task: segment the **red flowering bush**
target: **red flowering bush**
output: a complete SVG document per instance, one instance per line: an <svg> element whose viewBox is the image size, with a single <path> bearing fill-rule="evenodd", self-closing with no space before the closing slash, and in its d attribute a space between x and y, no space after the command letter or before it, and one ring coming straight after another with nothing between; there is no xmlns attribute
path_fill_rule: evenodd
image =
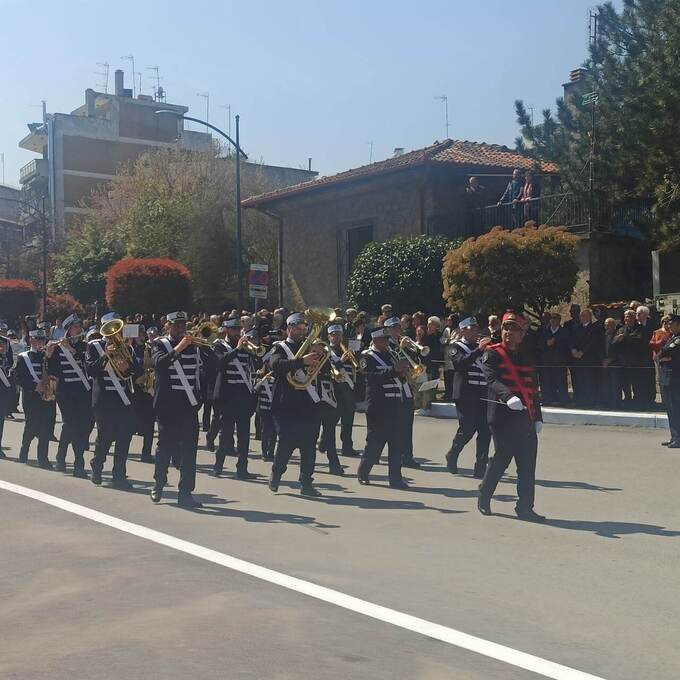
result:
<svg viewBox="0 0 680 680"><path fill-rule="evenodd" d="M0 279L0 317L13 322L19 319L20 317L34 313L36 309L37 297L37 292L34 284L27 280L19 279Z"/></svg>
<svg viewBox="0 0 680 680"><path fill-rule="evenodd" d="M42 316L47 320L53 322L57 319L62 319L74 312L82 318L84 313L83 305L72 295L68 294L57 294L48 296L47 303L47 314Z"/></svg>
<svg viewBox="0 0 680 680"><path fill-rule="evenodd" d="M185 310L191 305L191 273L183 264L170 259L125 259L116 263L108 270L106 280L106 300L109 308L121 314L141 313L146 314L164 314L170 311Z"/></svg>

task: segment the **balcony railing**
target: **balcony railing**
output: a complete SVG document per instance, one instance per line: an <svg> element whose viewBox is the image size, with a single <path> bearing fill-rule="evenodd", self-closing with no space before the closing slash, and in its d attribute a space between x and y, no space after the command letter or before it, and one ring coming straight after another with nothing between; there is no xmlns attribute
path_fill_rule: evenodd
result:
<svg viewBox="0 0 680 680"><path fill-rule="evenodd" d="M34 159L30 161L20 169L20 182L22 185L27 183L38 177L47 177L47 163L46 159Z"/></svg>

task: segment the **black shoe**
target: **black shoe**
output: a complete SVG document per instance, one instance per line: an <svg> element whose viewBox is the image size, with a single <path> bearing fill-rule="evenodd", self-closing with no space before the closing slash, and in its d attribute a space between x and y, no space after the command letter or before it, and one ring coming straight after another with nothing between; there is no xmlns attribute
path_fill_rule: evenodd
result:
<svg viewBox="0 0 680 680"><path fill-rule="evenodd" d="M311 484L303 484L300 491L301 495L308 497L320 497L323 495Z"/></svg>
<svg viewBox="0 0 680 680"><path fill-rule="evenodd" d="M47 461L39 461L38 466L39 468L47 470L52 470L54 469L52 463L46 460Z"/></svg>
<svg viewBox="0 0 680 680"><path fill-rule="evenodd" d="M177 499L177 503L180 507L189 508L201 508L202 504L193 497L191 493L179 495Z"/></svg>
<svg viewBox="0 0 680 680"><path fill-rule="evenodd" d="M54 469L59 472L66 472L66 465L64 461L58 460L57 460L55 464L55 468Z"/></svg>
<svg viewBox="0 0 680 680"><path fill-rule="evenodd" d="M371 483L369 478L359 475L358 478L359 483L362 485L370 485Z"/></svg>
<svg viewBox="0 0 680 680"><path fill-rule="evenodd" d="M473 478L478 479L483 479L486 471L486 465L482 466L475 465L475 467L473 473Z"/></svg>
<svg viewBox="0 0 680 680"><path fill-rule="evenodd" d="M402 479L392 482L391 480L389 483L389 488L404 490L409 489L410 487L408 483L404 480Z"/></svg>
<svg viewBox="0 0 680 680"><path fill-rule="evenodd" d="M6 454L0 449L0 459L4 459L6 458Z"/></svg>
<svg viewBox="0 0 680 680"><path fill-rule="evenodd" d="M269 455L264 453L262 453L261 459L264 461L273 461L274 457L273 455Z"/></svg>
<svg viewBox="0 0 680 680"><path fill-rule="evenodd" d="M215 478L220 478L223 472L223 468L221 467L214 467L212 473Z"/></svg>
<svg viewBox="0 0 680 680"><path fill-rule="evenodd" d="M50 442L54 442L57 443L60 441L55 437L57 436L52 435L50 438Z"/></svg>
<svg viewBox="0 0 680 680"><path fill-rule="evenodd" d="M112 482L112 488L119 490L124 490L128 491L133 490L134 487L130 481L124 478L119 479L114 479Z"/></svg>
<svg viewBox="0 0 680 680"><path fill-rule="evenodd" d="M276 475L272 472L270 476L268 484L269 488L272 492L277 492L279 488L280 477Z"/></svg>
<svg viewBox="0 0 680 680"><path fill-rule="evenodd" d="M18 459L20 463L24 463L27 464L28 460L28 455L26 454L20 454Z"/></svg>
<svg viewBox="0 0 680 680"><path fill-rule="evenodd" d="M673 442L673 440L667 440L669 441L661 442L662 447L663 446L670 446Z"/></svg>
<svg viewBox="0 0 680 680"><path fill-rule="evenodd" d="M215 450L215 444L214 439L208 438L206 440L206 444L207 448L210 452L214 452Z"/></svg>
<svg viewBox="0 0 680 680"><path fill-rule="evenodd" d="M516 509L515 511L519 519L526 521L540 523L545 522L546 517L538 514L533 509L523 510Z"/></svg>
<svg viewBox="0 0 680 680"><path fill-rule="evenodd" d="M320 453L326 453L326 447L322 446L320 443L317 448Z"/></svg>
<svg viewBox="0 0 680 680"><path fill-rule="evenodd" d="M249 481L256 479L259 475L251 473L246 470L242 471L237 470L236 474L236 478L240 480Z"/></svg>
<svg viewBox="0 0 680 680"><path fill-rule="evenodd" d="M102 481L102 476L100 472L97 472L93 471L91 475L91 480L93 484L97 485L101 485Z"/></svg>
<svg viewBox="0 0 680 680"><path fill-rule="evenodd" d="M156 504L159 503L162 497L162 489L160 489L154 488L151 492L150 497L152 502Z"/></svg>
<svg viewBox="0 0 680 680"><path fill-rule="evenodd" d="M458 472L457 462L458 456L449 451L445 456L446 460L447 470L452 474L457 474Z"/></svg>
<svg viewBox="0 0 680 680"><path fill-rule="evenodd" d="M478 497L477 502L477 507L480 513L485 516L491 516L492 512L490 506L490 501Z"/></svg>
<svg viewBox="0 0 680 680"><path fill-rule="evenodd" d="M421 468L421 464L414 459L412 457L411 459L407 460L402 463L402 467L410 468L415 469L419 469Z"/></svg>
<svg viewBox="0 0 680 680"><path fill-rule="evenodd" d="M13 414L9 413L6 416L7 419L11 420L15 420L15 418Z"/></svg>
<svg viewBox="0 0 680 680"><path fill-rule="evenodd" d="M345 473L344 468L340 465L331 465L333 466L329 466L329 473L333 475L343 476Z"/></svg>
<svg viewBox="0 0 680 680"><path fill-rule="evenodd" d="M77 478L85 479L89 479L89 477L87 473L84 468L74 468L73 472L73 476Z"/></svg>
<svg viewBox="0 0 680 680"><path fill-rule="evenodd" d="M680 442L671 442L667 447L667 448L672 449L676 449L680 448Z"/></svg>
<svg viewBox="0 0 680 680"><path fill-rule="evenodd" d="M155 459L153 455L149 454L142 454L141 459L140 457L140 462L145 463L151 463L151 464L155 463Z"/></svg>

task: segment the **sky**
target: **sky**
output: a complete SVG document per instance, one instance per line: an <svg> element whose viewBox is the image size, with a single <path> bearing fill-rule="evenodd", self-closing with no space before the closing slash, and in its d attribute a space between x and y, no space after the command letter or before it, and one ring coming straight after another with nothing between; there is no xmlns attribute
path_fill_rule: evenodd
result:
<svg viewBox="0 0 680 680"><path fill-rule="evenodd" d="M241 145L252 160L304 168L311 156L313 169L327 175L367 163L373 161L391 156L395 147L419 148L446 137L444 103L435 97L448 95L450 138L513 145L517 132L513 102L519 98L534 107L537 120L543 108L553 106L571 69L579 66L587 54L588 14L595 4L584 0L476 0L425 0L261 1L239 2L208 0L198 3L175 0L118 0L114 2L22 0L0 0L0 41L4 50L0 73L0 152L5 154L5 183L18 185L19 168L35 155L16 146L27 132L26 123L41 120L40 101L45 99L49 112L69 112L84 102L84 89L103 90L100 63L110 63L109 92L113 90L113 70L123 68L130 88L132 67L123 55L134 55L136 71L142 73L142 92L151 94L154 81L150 66L158 66L168 102L190 106L190 115L205 118L207 101L197 93L210 92L210 122L227 128L227 105L241 117Z"/></svg>

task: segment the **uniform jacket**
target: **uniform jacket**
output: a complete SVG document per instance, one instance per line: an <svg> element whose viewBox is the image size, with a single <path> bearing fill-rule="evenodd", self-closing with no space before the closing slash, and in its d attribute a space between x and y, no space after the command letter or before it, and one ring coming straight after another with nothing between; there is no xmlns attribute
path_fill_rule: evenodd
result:
<svg viewBox="0 0 680 680"><path fill-rule="evenodd" d="M482 396L486 396L488 390L486 377L483 371L481 360L484 353L474 341L469 343L461 339L453 342L451 346L452 350L451 359L455 373L454 373L452 394L454 400L470 398L478 400Z"/></svg>
<svg viewBox="0 0 680 680"><path fill-rule="evenodd" d="M50 374L57 378L56 395L60 397L91 392L91 386L87 370L86 360L88 347L86 342L80 340L75 345L71 345L68 350L59 346L55 347L52 355L48 360L48 366ZM77 371L71 364L66 354L71 350L70 357L76 365L87 382L83 382Z"/></svg>
<svg viewBox="0 0 680 680"><path fill-rule="evenodd" d="M383 352L370 348L362 353L360 363L365 376L367 386L366 395L368 414L380 417L399 417L405 402L412 398L412 392L407 380L401 377L395 372L392 354L387 350Z"/></svg>
<svg viewBox="0 0 680 680"><path fill-rule="evenodd" d="M43 361L45 356L44 352L38 352L34 350L29 350L19 355L15 371L15 376L17 384L21 387L24 392L24 397L28 394L36 394L36 387L38 383L42 378L43 372ZM38 380L35 380L26 364L26 357L31 364Z"/></svg>
<svg viewBox="0 0 680 680"><path fill-rule="evenodd" d="M10 385L6 386L1 378L0 380L0 393L8 392L13 390L12 370L14 358L13 353L9 339L5 338L6 344L6 351L0 354L0 370L2 370L5 379Z"/></svg>
<svg viewBox="0 0 680 680"><path fill-rule="evenodd" d="M216 359L216 376L213 395L213 400L223 404L231 402L234 408L239 409L252 410L254 401L253 384L253 378L256 368L252 354L242 349L238 349L226 340L217 340L213 347Z"/></svg>
<svg viewBox="0 0 680 680"><path fill-rule="evenodd" d="M680 335L676 334L670 338L660 350L657 355L657 359L659 367L659 379L660 385L665 387L672 386L675 388L680 388Z"/></svg>
<svg viewBox="0 0 680 680"><path fill-rule="evenodd" d="M93 407L116 408L124 408L130 406L132 402L134 389L130 383L142 375L143 353L141 360L137 352L137 347L133 353L133 362L126 375L131 380L121 380L111 374L108 369L109 361L106 351L107 339L97 339L88 343L87 354L87 369L93 380L93 394L92 399ZM126 404L116 386L122 390L130 403ZM98 345L103 351L103 355L97 350Z"/></svg>
<svg viewBox="0 0 680 680"><path fill-rule="evenodd" d="M302 343L295 343L287 339L274 344L270 361L270 365L275 378L272 406L273 415L282 414L288 414L302 416L311 415L314 407L318 402L320 398L314 385L310 390L299 390L290 385L287 379L288 374L297 374L300 380L304 379L305 366L302 358L296 359L289 358L288 354L281 345L285 344L294 357Z"/></svg>

